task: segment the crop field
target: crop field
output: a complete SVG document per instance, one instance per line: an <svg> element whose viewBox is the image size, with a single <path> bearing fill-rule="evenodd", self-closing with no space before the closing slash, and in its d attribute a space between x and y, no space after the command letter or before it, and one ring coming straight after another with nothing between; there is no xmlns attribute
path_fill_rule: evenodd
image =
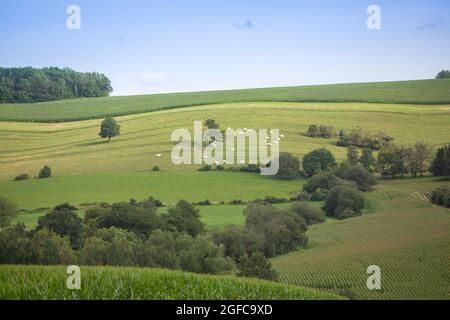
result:
<svg viewBox="0 0 450 320"><path fill-rule="evenodd" d="M2 265L0 269L0 299L20 299L24 300L46 299L71 300L78 299L87 300L91 299L134 300L176 299L185 300L197 299L201 300L208 299L226 300L239 299L293 299L297 300L342 299L339 296L310 289L252 279L245 279L227 276L208 276L182 272L143 268L99 267L81 267L81 290L74 291L66 288L67 275L65 266L14 266Z"/></svg>
<svg viewBox="0 0 450 320"><path fill-rule="evenodd" d="M196 92L120 97L92 98L87 99L67 100L30 104L0 104L0 121L21 121L50 122L71 121L98 118L108 116L114 116L147 112L173 108L221 103L248 102L348 102L381 103L424 104L450 104L450 79L442 79L438 80L425 80L390 82L343 84L292 87Z"/></svg>
<svg viewBox="0 0 450 320"><path fill-rule="evenodd" d="M368 195L372 205L372 210L360 217L347 220L329 222L311 227L307 234L309 238L309 248L274 258L272 261L283 282L303 286L317 288L345 295L350 298L363 299L450 299L450 213L448 209L435 207L412 196L415 192L425 192L443 183L428 178L409 180L384 182ZM368 277L366 270L369 265L379 265L382 273L382 291L369 291L365 284Z"/></svg>

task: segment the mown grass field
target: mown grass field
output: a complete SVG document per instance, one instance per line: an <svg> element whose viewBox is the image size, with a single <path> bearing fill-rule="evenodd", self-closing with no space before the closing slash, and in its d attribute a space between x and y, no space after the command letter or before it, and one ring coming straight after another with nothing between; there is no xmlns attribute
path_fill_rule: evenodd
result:
<svg viewBox="0 0 450 320"><path fill-rule="evenodd" d="M414 198L413 194L417 192L426 192L444 183L428 178L424 179L385 181L377 186L376 190L367 195L373 209L360 217L341 221L333 221L311 227L307 233L309 240L309 248L272 259L273 265L280 274L282 282L346 294L350 297L358 299L450 299L450 213L448 209L433 206L421 200ZM365 285L369 275L365 272L370 265L379 265L382 273L382 291L369 291Z"/></svg>
<svg viewBox="0 0 450 320"><path fill-rule="evenodd" d="M70 300L79 299L83 300L96 299L129 300L155 300L176 299L183 300L210 299L225 300L244 299L248 300L277 299L309 300L328 299L343 299L337 295L321 292L316 290L259 280L239 278L228 276L211 276L165 270L141 268L101 267L81 267L81 290L69 290L66 286L67 276L65 266L14 266L2 265L0 269L0 299L40 300L45 299Z"/></svg>
<svg viewBox="0 0 450 320"><path fill-rule="evenodd" d="M174 129L182 128L193 130L193 121L213 118L224 128L277 128L287 137L280 142L281 151L289 152L299 157L316 148L326 147L339 159L345 158L347 149L335 146L337 138L332 139L310 138L304 135L308 126L313 123L331 125L338 129L350 130L359 126L374 132L382 131L394 137L397 144L411 144L421 139L435 146L450 142L450 105L435 105L431 106L409 105L318 103L283 103L246 103L203 106L126 116L116 118L122 127L122 134L108 143L98 137L99 128L101 120L92 120L53 124L5 122L0 123L0 181L11 180L18 174L25 172L35 176L43 165L50 165L54 176L85 175L87 184L96 183L89 175L99 173L141 171L148 171L155 165L159 165L163 171L197 170L198 166L174 166L170 159L170 152L175 144L169 140ZM14 188L10 183L6 186L0 186L0 190ZM101 190L103 184L99 184L97 189ZM127 190L134 191L128 184Z"/></svg>
<svg viewBox="0 0 450 320"><path fill-rule="evenodd" d="M138 96L95 98L57 101L32 104L0 104L0 121L32 121L47 122L70 121L98 118L108 115L114 116L147 112L173 108L220 103L251 102L332 102L393 103L414 104L450 104L450 79L440 79L438 80L425 80L371 83L340 84L313 86L289 87L237 90L162 94Z"/></svg>

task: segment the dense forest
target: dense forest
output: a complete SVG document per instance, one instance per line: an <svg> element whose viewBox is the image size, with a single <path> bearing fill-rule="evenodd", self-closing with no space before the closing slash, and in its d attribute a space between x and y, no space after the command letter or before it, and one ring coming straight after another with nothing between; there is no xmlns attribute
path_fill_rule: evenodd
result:
<svg viewBox="0 0 450 320"><path fill-rule="evenodd" d="M94 72L78 72L68 68L60 68L54 67L38 69L30 67L20 68L6 68L0 67L0 103L23 103L40 102L63 99L90 97L108 96L112 89L110 80L105 75Z"/></svg>

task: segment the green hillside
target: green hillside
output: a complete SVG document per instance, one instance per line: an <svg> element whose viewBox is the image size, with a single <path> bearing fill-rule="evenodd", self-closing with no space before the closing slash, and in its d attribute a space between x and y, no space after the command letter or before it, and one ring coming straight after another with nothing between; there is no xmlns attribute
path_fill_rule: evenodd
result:
<svg viewBox="0 0 450 320"><path fill-rule="evenodd" d="M95 299L148 300L161 299L200 300L207 299L228 300L241 299L245 300L276 299L311 300L326 299L342 299L338 296L315 290L259 280L224 276L212 276L156 269L140 268L100 267L81 267L81 290L70 290L66 288L67 275L65 266L14 266L2 265L0 269L0 299L34 299L52 299L65 300L80 299L84 300Z"/></svg>
<svg viewBox="0 0 450 320"><path fill-rule="evenodd" d="M107 115L115 116L147 112L165 109L208 104L242 102L357 102L384 103L419 104L450 104L450 79L441 79L437 80L425 80L390 82L343 84L312 86L288 87L219 91L162 94L116 97L78 99L29 104L0 104L0 121L26 121L47 122L70 121L103 117Z"/></svg>

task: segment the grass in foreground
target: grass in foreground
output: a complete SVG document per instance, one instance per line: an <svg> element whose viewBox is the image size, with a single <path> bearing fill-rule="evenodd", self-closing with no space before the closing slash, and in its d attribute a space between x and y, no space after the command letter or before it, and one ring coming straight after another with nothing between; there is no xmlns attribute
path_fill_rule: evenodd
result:
<svg viewBox="0 0 450 320"><path fill-rule="evenodd" d="M67 275L65 266L24 266L2 265L0 269L0 299L54 299L61 300L80 299L84 300L97 299L145 300L164 299L176 300L211 299L226 300L275 299L315 300L320 299L341 299L337 295L326 293L320 291L260 280L223 276L200 275L191 273L156 269L140 268L105 267L81 267L81 290L70 290L66 288Z"/></svg>
<svg viewBox="0 0 450 320"><path fill-rule="evenodd" d="M30 104L0 104L0 121L31 121L42 122L71 121L121 115L141 113L166 109L208 104L258 101L289 102L350 102L432 104L450 104L450 79L440 79L438 80L425 80L369 83L340 84L312 86L288 87L235 90L161 94L137 96L90 98L85 99L67 100Z"/></svg>

